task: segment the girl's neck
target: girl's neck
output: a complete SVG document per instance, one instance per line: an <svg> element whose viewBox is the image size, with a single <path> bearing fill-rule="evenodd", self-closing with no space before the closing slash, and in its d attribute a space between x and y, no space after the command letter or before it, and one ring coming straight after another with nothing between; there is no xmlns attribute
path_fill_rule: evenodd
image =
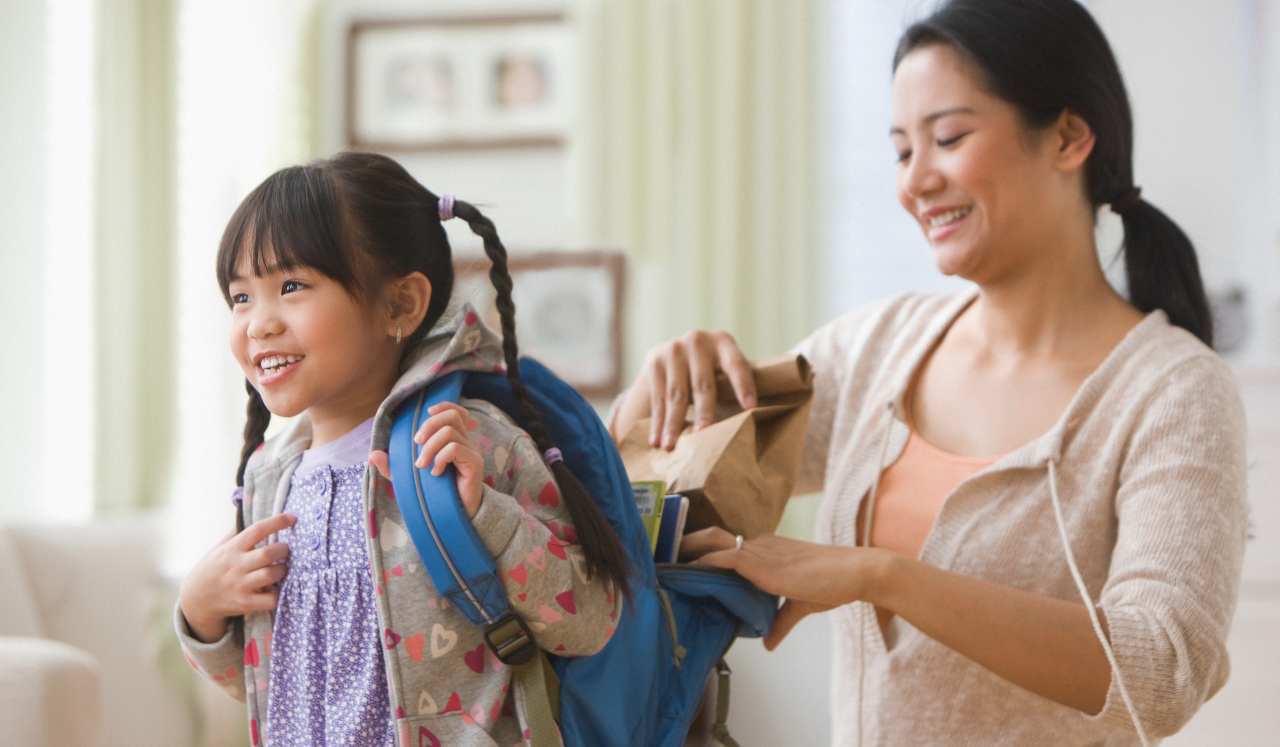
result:
<svg viewBox="0 0 1280 747"><path fill-rule="evenodd" d="M327 402L312 405L307 411L312 427L312 440L310 448L316 448L337 440L376 414L380 406L392 390L397 375L393 370L389 376L371 376L365 384L348 392L343 396Z"/></svg>

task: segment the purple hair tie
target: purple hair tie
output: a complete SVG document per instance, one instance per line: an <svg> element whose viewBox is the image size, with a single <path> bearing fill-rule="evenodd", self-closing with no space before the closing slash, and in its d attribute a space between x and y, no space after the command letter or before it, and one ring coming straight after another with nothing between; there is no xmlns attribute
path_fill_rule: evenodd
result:
<svg viewBox="0 0 1280 747"><path fill-rule="evenodd" d="M238 507L243 504L244 488L242 487L237 487L233 492L231 502Z"/></svg>
<svg viewBox="0 0 1280 747"><path fill-rule="evenodd" d="M544 452L543 456L545 464L549 467L556 462L563 462L563 457L561 451L557 448L554 447Z"/></svg>
<svg viewBox="0 0 1280 747"><path fill-rule="evenodd" d="M438 205L439 217L442 222L450 220L454 217L454 212L455 198L453 195L443 194L438 197Z"/></svg>

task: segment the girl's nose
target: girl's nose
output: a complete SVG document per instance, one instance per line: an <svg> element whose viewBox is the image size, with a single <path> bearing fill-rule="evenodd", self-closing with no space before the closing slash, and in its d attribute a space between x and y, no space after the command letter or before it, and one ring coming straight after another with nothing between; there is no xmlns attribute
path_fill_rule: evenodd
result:
<svg viewBox="0 0 1280 747"><path fill-rule="evenodd" d="M257 307L252 313L247 329L248 336L253 339L265 339L280 334L284 329L283 320L268 307Z"/></svg>

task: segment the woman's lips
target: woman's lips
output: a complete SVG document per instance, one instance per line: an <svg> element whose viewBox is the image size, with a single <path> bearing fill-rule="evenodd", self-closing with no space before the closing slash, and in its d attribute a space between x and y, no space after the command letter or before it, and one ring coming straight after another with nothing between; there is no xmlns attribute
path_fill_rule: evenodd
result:
<svg viewBox="0 0 1280 747"><path fill-rule="evenodd" d="M967 221L972 211L971 207L949 211L928 221L930 225L927 232L927 236L931 242L936 242L944 239L958 231ZM941 225L933 225L938 222Z"/></svg>

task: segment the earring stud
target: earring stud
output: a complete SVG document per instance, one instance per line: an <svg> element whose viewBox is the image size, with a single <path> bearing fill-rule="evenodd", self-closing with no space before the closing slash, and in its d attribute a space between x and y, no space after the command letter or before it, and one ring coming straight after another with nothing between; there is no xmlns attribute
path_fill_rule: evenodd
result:
<svg viewBox="0 0 1280 747"><path fill-rule="evenodd" d="M401 341L401 327L397 325L396 336L396 344L399 345Z"/></svg>

